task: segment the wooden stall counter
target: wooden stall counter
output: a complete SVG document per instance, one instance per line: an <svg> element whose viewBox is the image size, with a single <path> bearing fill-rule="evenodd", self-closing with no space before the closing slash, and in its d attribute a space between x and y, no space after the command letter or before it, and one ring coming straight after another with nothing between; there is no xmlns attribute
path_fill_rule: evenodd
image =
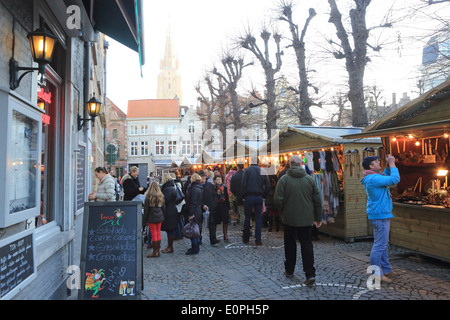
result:
<svg viewBox="0 0 450 320"><path fill-rule="evenodd" d="M390 243L416 251L421 254L450 262L450 208L446 208L441 206L427 205L413 205L393 202L393 213L394 217L391 221L390 239Z"/></svg>

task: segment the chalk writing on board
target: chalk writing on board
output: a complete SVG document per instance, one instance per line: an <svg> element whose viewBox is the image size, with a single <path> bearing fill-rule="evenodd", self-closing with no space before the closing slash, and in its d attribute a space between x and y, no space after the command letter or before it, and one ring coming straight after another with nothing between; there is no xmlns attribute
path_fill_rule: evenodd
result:
<svg viewBox="0 0 450 320"><path fill-rule="evenodd" d="M84 290L83 299L132 299L140 294L138 284L141 285L141 279L139 270L142 262L138 254L142 250L139 236L141 212L137 205L128 203L122 207L118 202L112 203L89 205L88 219L85 220L83 252L84 270Z"/></svg>
<svg viewBox="0 0 450 320"><path fill-rule="evenodd" d="M30 233L29 235L12 242L0 248L0 297L4 296L18 286L34 272L33 249L32 235Z"/></svg>

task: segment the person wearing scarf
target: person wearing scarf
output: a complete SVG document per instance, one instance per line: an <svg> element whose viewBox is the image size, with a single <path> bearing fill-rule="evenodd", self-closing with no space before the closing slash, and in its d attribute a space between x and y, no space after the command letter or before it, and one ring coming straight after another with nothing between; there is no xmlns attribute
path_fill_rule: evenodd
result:
<svg viewBox="0 0 450 320"><path fill-rule="evenodd" d="M382 280L386 282L392 282L392 277L396 276L397 272L393 272L388 257L388 246L390 226L390 219L394 217L392 213L393 206L389 189L389 186L400 183L400 176L398 170L395 165L395 158L389 154L386 159L387 165L383 173L381 173L381 166L378 157L365 157L362 162L362 165L365 170L363 174L364 178L361 181L366 191L367 197L367 213L369 221L373 228L374 238L374 242L370 256L370 262L372 270Z"/></svg>

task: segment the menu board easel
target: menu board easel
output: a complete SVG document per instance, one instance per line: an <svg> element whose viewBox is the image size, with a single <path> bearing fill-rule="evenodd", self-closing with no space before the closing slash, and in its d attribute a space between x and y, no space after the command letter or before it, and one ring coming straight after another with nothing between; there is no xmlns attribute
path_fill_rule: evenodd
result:
<svg viewBox="0 0 450 320"><path fill-rule="evenodd" d="M79 300L112 299L122 299L127 300L140 298L143 287L142 276L142 203L129 201L111 202L86 202L84 208L83 235L83 241L81 253L81 289L79 293Z"/></svg>

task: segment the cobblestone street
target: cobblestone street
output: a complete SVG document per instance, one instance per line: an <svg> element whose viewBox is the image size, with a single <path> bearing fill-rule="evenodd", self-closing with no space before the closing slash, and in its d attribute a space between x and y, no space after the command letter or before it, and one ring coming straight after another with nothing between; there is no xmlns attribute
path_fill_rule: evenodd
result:
<svg viewBox="0 0 450 320"><path fill-rule="evenodd" d="M348 244L342 240L321 234L319 241L314 241L316 277L315 287L308 287L303 284L305 279L302 268L299 244L297 252L297 263L293 278L287 278L284 274L284 257L283 232L268 232L267 228L263 228L262 246L253 246L254 238L250 238L250 244L241 243L241 225L229 226L229 242L224 242L220 225L217 234L220 243L214 246L209 244L208 229L203 229L203 242L198 255L186 256L185 252L191 246L188 239L177 240L174 244L174 253L151 259L145 257L152 249L144 249L144 282L143 299L154 300L450 300L450 265L441 261L415 256L413 252L396 246L390 246L390 260L393 267L400 275L391 283L381 283L381 289L369 290L367 286L369 260L369 256L373 240L356 241ZM162 249L167 245L166 233L162 232Z"/></svg>

